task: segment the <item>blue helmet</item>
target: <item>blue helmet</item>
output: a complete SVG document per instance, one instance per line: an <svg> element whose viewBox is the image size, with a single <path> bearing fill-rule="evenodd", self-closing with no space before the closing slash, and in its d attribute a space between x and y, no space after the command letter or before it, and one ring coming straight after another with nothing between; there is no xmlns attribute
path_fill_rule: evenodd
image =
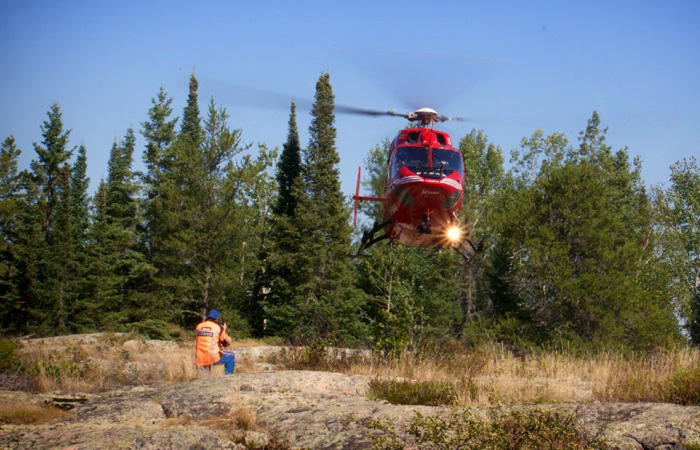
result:
<svg viewBox="0 0 700 450"><path fill-rule="evenodd" d="M218 319L218 318L220 314L218 310L210 310L207 315L207 318L210 318L215 320Z"/></svg>

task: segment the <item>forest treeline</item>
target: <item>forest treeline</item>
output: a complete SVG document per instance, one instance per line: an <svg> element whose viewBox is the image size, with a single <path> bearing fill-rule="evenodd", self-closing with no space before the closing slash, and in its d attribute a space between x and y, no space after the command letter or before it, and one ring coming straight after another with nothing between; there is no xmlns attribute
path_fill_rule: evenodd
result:
<svg viewBox="0 0 700 450"><path fill-rule="evenodd" d="M563 346L580 349L617 347L642 350L688 342L700 345L700 171L693 157L673 164L669 186L647 188L641 176L641 161L607 145L598 114L594 112L573 144L561 132L545 136L540 129L523 139L506 169L504 154L482 131L473 130L458 141L466 164L463 220L484 248L470 263L454 252L379 244L368 250L365 258L349 258L354 253L349 200L341 191L332 86L326 72L317 81L307 146L300 144L295 104L291 103L287 140L281 150L242 143L240 130L229 127L227 111L211 99L204 113L200 112L196 77L191 76L187 103L180 117L173 116L172 100L161 87L138 130L130 129L111 146L107 175L90 196L85 146L71 147L58 103L51 106L40 128L42 141L34 144L35 157L25 171L18 167L19 150L12 135L3 140L0 156L0 329L3 335L49 335L95 331L132 331L160 339L193 327L208 308L220 309L234 336L279 336L298 343L320 338L327 342L395 350L428 342L454 340L472 344L490 340L513 346ZM389 141L368 150L366 189L382 196ZM367 218L379 218L381 204L363 204ZM133 170L134 155L141 153L144 171ZM145 149L136 149L136 132L145 137Z"/></svg>

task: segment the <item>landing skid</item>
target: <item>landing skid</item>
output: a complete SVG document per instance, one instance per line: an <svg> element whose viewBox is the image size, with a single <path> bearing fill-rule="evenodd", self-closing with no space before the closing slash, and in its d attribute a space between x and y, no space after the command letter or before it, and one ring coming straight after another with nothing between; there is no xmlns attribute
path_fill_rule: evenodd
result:
<svg viewBox="0 0 700 450"><path fill-rule="evenodd" d="M473 240L468 238L459 245L453 244L452 243L451 247L460 254L467 263L471 263L474 259L483 249L483 241L476 245ZM464 242L468 243L471 248L472 252L467 251L464 245Z"/></svg>
<svg viewBox="0 0 700 450"><path fill-rule="evenodd" d="M354 256L363 256L363 252L368 248L381 241L389 238L389 236L385 234L378 236L373 236L385 227L391 224L392 222L390 219L381 223L375 224L372 229L364 232L357 254Z"/></svg>

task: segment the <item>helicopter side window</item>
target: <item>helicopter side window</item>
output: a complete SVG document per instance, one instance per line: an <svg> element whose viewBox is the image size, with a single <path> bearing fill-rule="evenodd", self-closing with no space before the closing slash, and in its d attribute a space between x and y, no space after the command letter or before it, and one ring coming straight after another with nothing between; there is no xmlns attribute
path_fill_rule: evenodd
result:
<svg viewBox="0 0 700 450"><path fill-rule="evenodd" d="M411 172L415 172L420 168L428 167L428 149L425 147L401 147L396 150L394 157L394 162L392 168L392 178L394 178L402 167L407 167Z"/></svg>
<svg viewBox="0 0 700 450"><path fill-rule="evenodd" d="M456 151L438 148L434 148L432 152L433 158L433 166L441 171L445 176L449 176L455 171L459 172L460 177L463 176L463 162L461 154Z"/></svg>

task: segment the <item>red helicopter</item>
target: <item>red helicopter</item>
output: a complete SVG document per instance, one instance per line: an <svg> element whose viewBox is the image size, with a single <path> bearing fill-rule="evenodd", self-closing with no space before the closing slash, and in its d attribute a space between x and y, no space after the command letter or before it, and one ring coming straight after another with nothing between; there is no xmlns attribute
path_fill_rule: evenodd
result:
<svg viewBox="0 0 700 450"><path fill-rule="evenodd" d="M356 223L358 201L383 201L383 219L369 230L364 232L357 254L362 255L363 251L386 238L398 244L417 247L454 248L469 262L480 250L471 238L471 230L459 223L458 217L464 194L464 165L461 152L453 147L451 137L446 133L433 128L433 123L465 119L442 116L430 108L423 108L407 113L361 111L366 114L400 116L419 126L401 130L390 145L384 197L360 196L359 192L361 173L358 167L357 185L354 197L354 223Z"/></svg>

